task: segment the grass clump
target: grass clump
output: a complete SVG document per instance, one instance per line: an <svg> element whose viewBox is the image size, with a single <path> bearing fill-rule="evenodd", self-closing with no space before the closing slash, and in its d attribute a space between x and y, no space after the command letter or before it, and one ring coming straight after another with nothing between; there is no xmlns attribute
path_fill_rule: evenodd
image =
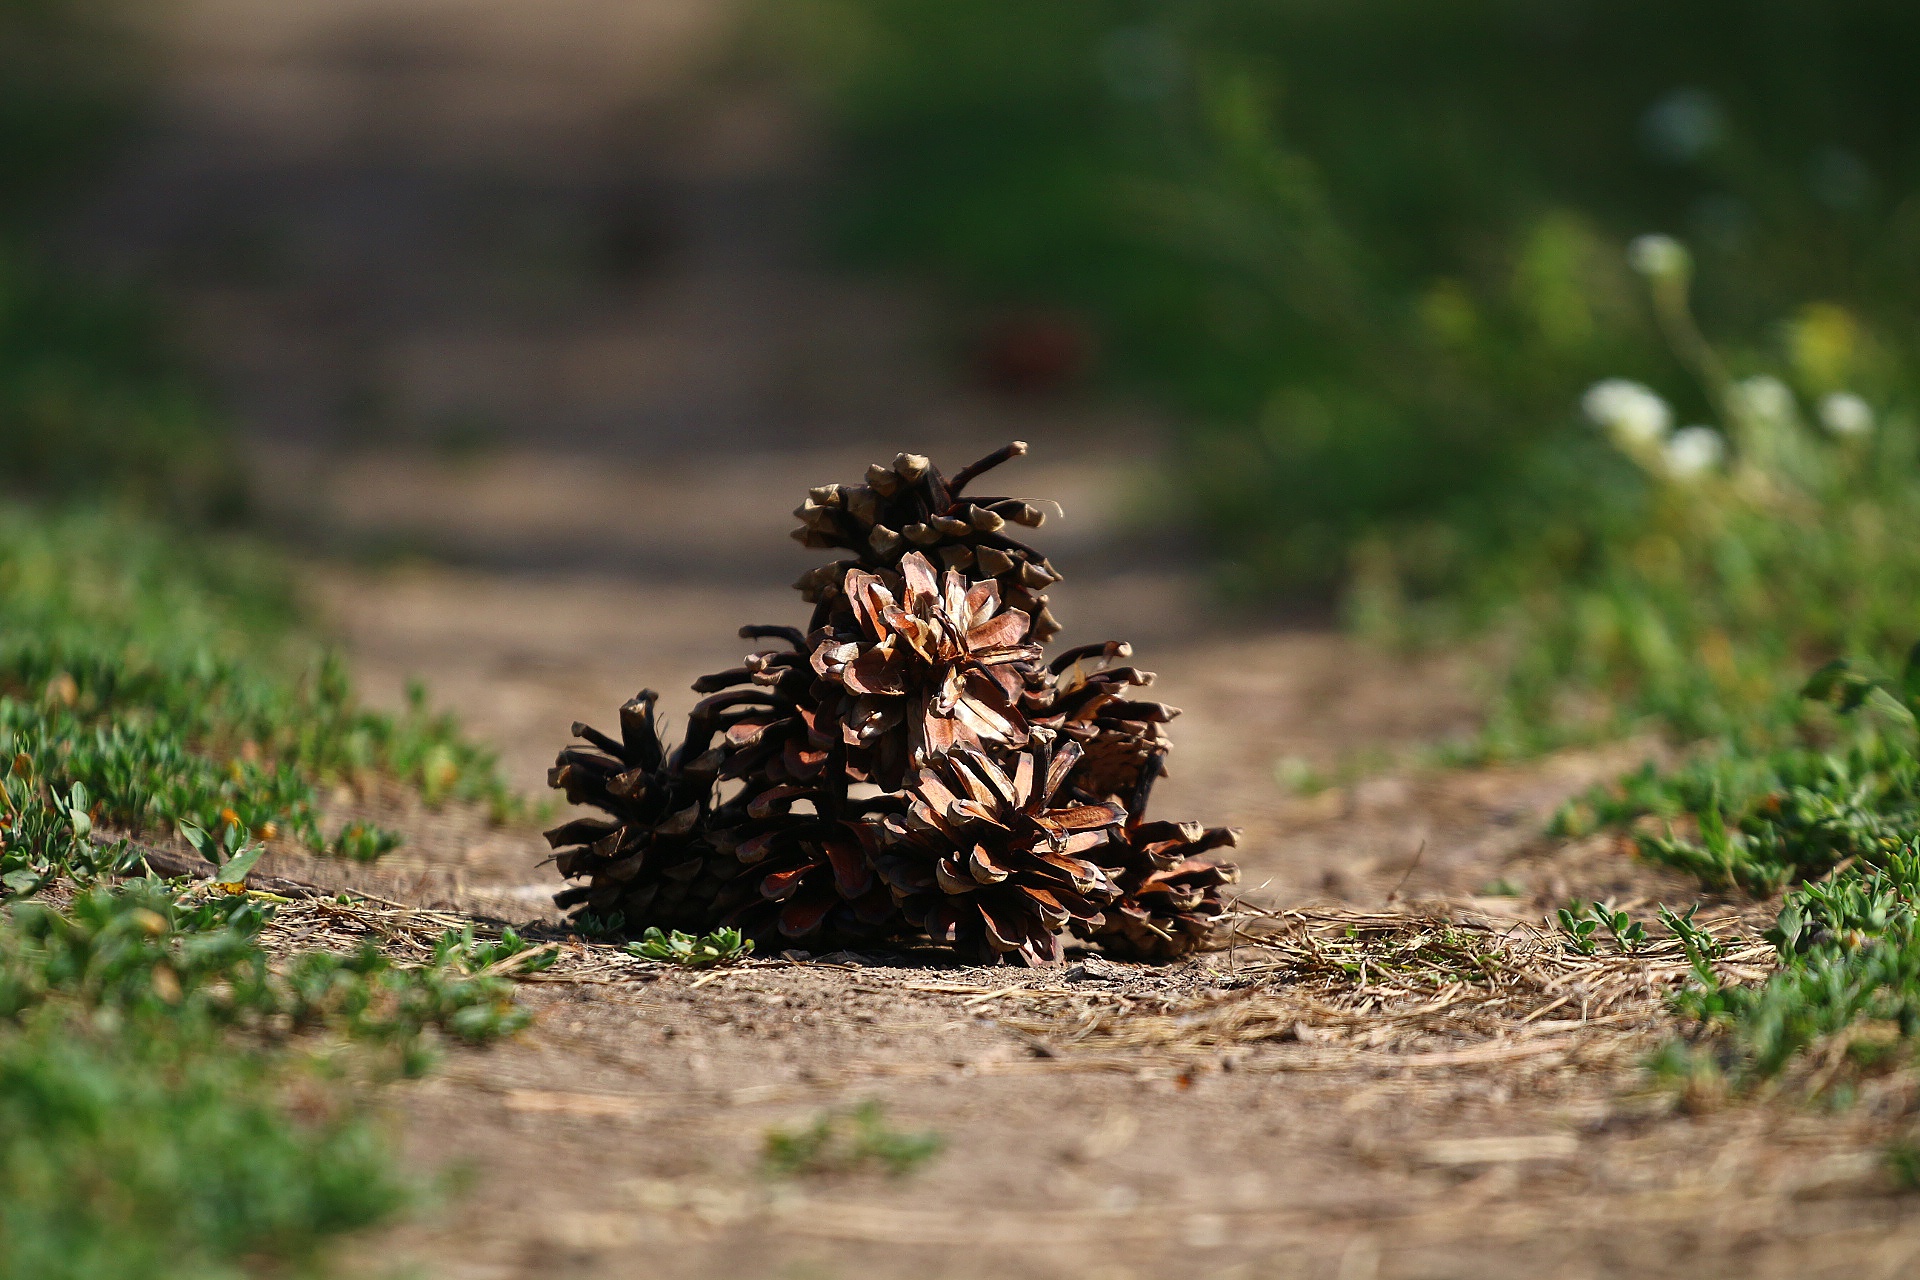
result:
<svg viewBox="0 0 1920 1280"><path fill-rule="evenodd" d="M445 936L429 964L403 969L370 944L350 954L308 953L276 961L263 942L276 908L257 897L142 880L82 885L60 902L14 898L0 915L0 1277L198 1279L281 1270L308 1273L321 1264L330 1238L385 1220L419 1198L423 1188L400 1172L371 1107L368 1082L426 1069L438 1037L485 1044L526 1024L501 971L517 956L530 969L542 958L516 937L478 944L469 933ZM75 809L17 802L5 829L10 853L48 831L61 838L20 855L89 881L101 861Z"/></svg>
<svg viewBox="0 0 1920 1280"><path fill-rule="evenodd" d="M0 508L0 759L26 758L36 775L58 789L84 784L98 821L128 829L162 829L185 822L213 832L234 827L262 839L281 833L365 861L393 848L395 837L359 823L323 833L316 813L316 787L389 776L416 787L431 803L453 798L486 803L503 817L515 803L493 772L491 755L463 738L450 717L432 712L417 687L406 711L396 717L365 709L353 697L342 662L306 638L282 561L251 544L191 535L103 509Z"/></svg>
<svg viewBox="0 0 1920 1280"><path fill-rule="evenodd" d="M1810 699L1836 702L1843 718L1826 722L1827 742L1808 725L1807 740L1759 749L1728 743L1668 771L1649 765L1563 809L1554 823L1561 834L1576 834L1596 823L1634 823L1634 839L1642 857L1691 873L1711 888L1769 894L1845 865L1879 866L1920 827L1920 739L1914 714L1920 707L1920 647L1915 647L1898 682L1871 678L1843 660L1819 671L1803 690Z"/></svg>
<svg viewBox="0 0 1920 1280"><path fill-rule="evenodd" d="M1655 1064L1662 1073L1694 1081L1721 1075L1734 1089L1749 1089L1800 1065L1809 1092L1848 1087L1859 1075L1904 1063L1920 1027L1920 931L1916 931L1915 894L1920 891L1920 846L1910 841L1872 872L1804 885L1788 895L1768 938L1778 950L1782 966L1769 980L1751 987L1717 981L1704 963L1695 963L1700 983L1676 996L1675 1007L1718 1038L1705 1048L1671 1045Z"/></svg>
<svg viewBox="0 0 1920 1280"><path fill-rule="evenodd" d="M1758 986L1727 983L1717 978L1697 940L1687 941L1698 982L1675 998L1675 1006L1713 1037L1703 1046L1670 1045L1655 1065L1693 1090L1748 1089L1792 1071L1804 1076L1809 1090L1847 1089L1858 1075L1904 1061L1920 1028L1920 842L1920 743L1913 714L1920 705L1920 646L1898 680L1874 679L1848 663L1828 664L1805 687L1809 697L1836 702L1852 738L1834 745L1800 743L1756 751L1731 744L1668 773L1646 766L1615 789L1591 796L1558 820L1565 831L1594 822L1632 822L1640 856L1690 873L1711 889L1785 895L1768 939L1776 949L1780 970Z"/></svg>
<svg viewBox="0 0 1920 1280"><path fill-rule="evenodd" d="M882 1105L870 1099L849 1111L823 1111L805 1126L769 1129L764 1140L762 1163L770 1177L839 1174L877 1167L893 1177L903 1177L921 1168L945 1147L945 1138L933 1131L909 1132L894 1128L887 1120Z"/></svg>

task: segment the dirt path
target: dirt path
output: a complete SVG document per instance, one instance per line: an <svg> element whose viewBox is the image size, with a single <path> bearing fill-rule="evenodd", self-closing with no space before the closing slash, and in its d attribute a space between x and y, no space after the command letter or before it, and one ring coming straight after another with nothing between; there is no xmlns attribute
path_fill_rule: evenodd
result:
<svg viewBox="0 0 1920 1280"><path fill-rule="evenodd" d="M468 1167L472 1186L412 1226L364 1244L357 1262L373 1275L407 1264L434 1278L1234 1277L1905 1276L1920 1268L1920 1218L1889 1190L1879 1149L1901 1097L1873 1093L1839 1118L1777 1103L1685 1116L1642 1090L1639 1056L1672 1032L1661 1001L1672 958L1576 964L1525 926L1574 894L1638 904L1693 896L1599 844L1556 851L1537 834L1559 800L1638 758L1632 746L1487 773L1430 773L1392 762L1471 723L1462 664L1389 659L1325 630L1255 627L1210 616L1177 548L1124 515L1153 484L1155 434L1109 410L1001 402L953 385L939 354L951 344L924 298L822 272L805 254L804 196L819 169L803 118L727 59L736 4L721 0L172 0L162 117L76 236L87 256L161 276L252 439L265 518L349 560L315 564L312 582L374 697L393 702L414 675L499 750L510 780L535 794L573 719L604 722L643 683L684 714L688 681L738 658L734 627L796 615L786 515L804 489L906 446L956 456L1018 436L1037 446L1020 488L1066 504L1051 552L1070 578L1055 597L1071 640L1126 636L1184 714L1161 813L1240 826L1248 904L1318 912L1266 920L1264 940L1162 969L1092 959L1042 973L955 967L927 955L769 958L707 976L654 968L587 945L523 993L536 1027L401 1091L395 1121L422 1168ZM413 838L374 873L307 865L396 897L529 921L551 913L538 833L388 797L384 814ZM763 1177L766 1132L871 1100L903 1129L937 1131L946 1148L915 1174ZM1275 775L1358 758L1385 763L1355 784L1297 797Z"/></svg>
<svg viewBox="0 0 1920 1280"><path fill-rule="evenodd" d="M1390 659L1328 631L1238 628L1204 612L1192 583L1123 555L1081 572L1065 553L1058 610L1080 636L1131 632L1181 716L1163 812L1239 825L1249 904L1320 912L1280 923L1280 945L1251 944L1164 969L1084 959L1052 973L955 967L933 956L824 956L698 974L650 968L590 945L523 995L539 1022L513 1045L455 1057L399 1104L410 1149L423 1166L472 1168L472 1190L374 1248L444 1277L1321 1276L1901 1275L1920 1258L1920 1220L1886 1183L1880 1097L1836 1117L1775 1104L1687 1116L1645 1089L1639 1060L1672 1030L1660 995L1680 967L1636 960L1543 980L1494 1010L1420 977L1341 976L1300 966L1302 934L1337 948L1354 928L1381 956L1434 937L1439 918L1507 955L1551 907L1575 895L1643 904L1695 896L1599 843L1554 850L1537 833L1558 801L1639 758L1633 745L1498 771L1436 773L1392 764L1352 785L1297 797L1275 780L1279 761L1402 756L1471 722L1461 666ZM501 750L510 778L531 789L574 718L603 718L642 681L670 692L738 655L738 621L791 618L799 602L744 549L787 523L764 489L800 490L846 468L828 457L771 461L739 492L740 516L689 529L688 510L735 500L685 474L616 480L658 486L625 517L694 575L507 573L425 566L325 571L318 581L368 686L388 698L417 673ZM423 840L385 869L421 899L533 917L551 886L533 833L414 813ZM903 1130L938 1132L946 1149L918 1172L767 1179L759 1166L766 1133L871 1101ZM411 473L439 510L487 476ZM1123 535L1092 503L1080 546Z"/></svg>

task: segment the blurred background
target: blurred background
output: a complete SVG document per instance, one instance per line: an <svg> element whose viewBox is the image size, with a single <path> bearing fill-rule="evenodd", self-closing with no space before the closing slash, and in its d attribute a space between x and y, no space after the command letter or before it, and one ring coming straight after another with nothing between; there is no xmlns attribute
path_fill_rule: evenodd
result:
<svg viewBox="0 0 1920 1280"><path fill-rule="evenodd" d="M1529 750L1621 715L1654 714L1684 734L1717 729L1777 694L1805 657L1893 643L1920 627L1900 522L1912 517L1913 302L1920 279L1920 89L1907 66L1920 14L1891 0L1361 0L933 4L922 0L167 0L4 0L5 224L0 436L15 485L116 495L188 520L240 520L338 564L441 567L440 578L317 576L385 696L420 669L498 740L549 742L552 726L506 710L516 686L639 661L631 636L731 591L711 612L784 611L778 584L807 558L783 539L799 490L913 448L957 464L1008 437L1035 443L1023 488L1067 505L1056 555L1086 587L1066 595L1069 637L1191 635L1224 625L1348 621L1378 639L1494 645L1486 752ZM1825 397L1858 396L1874 422L1870 457L1796 472L1810 508L1686 490L1582 414L1582 393L1607 377L1651 387L1671 422L1707 425L1740 466L1763 458L1737 397L1757 377L1781 388L1793 430L1826 449ZM1647 232L1674 236L1687 257L1674 304L1626 249ZM581 577L587 614L457 572ZM540 695L602 700L625 673ZM478 632L512 632L473 657Z"/></svg>

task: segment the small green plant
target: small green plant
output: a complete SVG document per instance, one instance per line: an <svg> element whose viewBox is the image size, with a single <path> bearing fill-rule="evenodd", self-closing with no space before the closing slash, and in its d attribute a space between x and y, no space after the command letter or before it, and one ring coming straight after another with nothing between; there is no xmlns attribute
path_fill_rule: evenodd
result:
<svg viewBox="0 0 1920 1280"><path fill-rule="evenodd" d="M572 931L583 937L595 939L619 938L625 929L626 919L624 912L616 910L604 915L587 910L583 910L573 917L571 924Z"/></svg>
<svg viewBox="0 0 1920 1280"><path fill-rule="evenodd" d="M1594 955L1598 946L1594 937L1601 921L1585 914L1583 910L1562 907L1556 913L1561 929L1566 933L1569 945L1582 955Z"/></svg>
<svg viewBox="0 0 1920 1280"><path fill-rule="evenodd" d="M1296 796L1313 796L1325 790L1330 782L1311 760L1295 755L1285 755L1277 758L1273 764L1273 774L1275 781L1283 791Z"/></svg>
<svg viewBox="0 0 1920 1280"><path fill-rule="evenodd" d="M1657 911L1659 920L1681 943L1697 976L1704 982L1713 982L1711 963L1725 953L1725 945L1703 928L1694 924L1694 918L1700 908L1698 903L1689 906L1682 915L1661 904Z"/></svg>
<svg viewBox="0 0 1920 1280"><path fill-rule="evenodd" d="M344 824L327 847L328 851L336 856L363 863L374 862L400 845L403 839L397 833L365 823L355 821Z"/></svg>
<svg viewBox="0 0 1920 1280"><path fill-rule="evenodd" d="M117 874L129 870L137 860L125 841L103 844L94 842L90 798L83 784L75 783L64 797L47 793L34 782L30 759L17 755L10 772L0 782L0 899L31 896L61 876L85 886L102 874Z"/></svg>
<svg viewBox="0 0 1920 1280"><path fill-rule="evenodd" d="M649 927L639 940L628 944L627 951L646 959L670 963L692 968L705 967L744 958L754 950L754 944L736 929L724 928L698 937L675 930L670 934L664 934L656 927Z"/></svg>
<svg viewBox="0 0 1920 1280"><path fill-rule="evenodd" d="M1648 936L1644 924L1632 919L1627 912L1614 910L1610 906L1596 903L1584 904L1577 901L1570 907L1558 909L1557 918L1571 945L1582 955L1594 955L1597 949L1597 932L1604 927L1622 953L1635 954L1645 945Z"/></svg>
<svg viewBox="0 0 1920 1280"><path fill-rule="evenodd" d="M1861 669L1858 663L1846 658L1835 659L1816 671L1803 686L1802 697L1818 701L1832 701L1843 714L1856 711L1877 696L1902 717L1908 728L1920 727L1920 643L1916 643L1908 652L1898 680L1875 677Z"/></svg>
<svg viewBox="0 0 1920 1280"><path fill-rule="evenodd" d="M221 835L217 837L190 823L183 823L179 830L193 848L215 868L214 883L231 890L244 887L246 876L266 852L265 844L247 840L237 824L227 825Z"/></svg>
<svg viewBox="0 0 1920 1280"><path fill-rule="evenodd" d="M808 1124L795 1128L774 1127L767 1132L763 1149L763 1169L772 1177L845 1173L876 1166L895 1177L903 1177L924 1165L944 1148L945 1138L933 1131L912 1133L894 1129L887 1121L881 1104L870 1099L849 1111L823 1111Z"/></svg>

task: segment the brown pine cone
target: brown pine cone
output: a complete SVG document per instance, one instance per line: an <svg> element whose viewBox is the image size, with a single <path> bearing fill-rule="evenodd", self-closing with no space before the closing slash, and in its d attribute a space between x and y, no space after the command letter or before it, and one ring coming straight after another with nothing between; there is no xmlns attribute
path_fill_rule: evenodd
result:
<svg viewBox="0 0 1920 1280"><path fill-rule="evenodd" d="M873 857L878 842L871 821L829 819L802 815L783 815L732 829L716 838L716 843L730 850L742 869L721 895L724 925L737 928L763 946L804 943L819 949L884 941L910 931L890 892L873 871Z"/></svg>
<svg viewBox="0 0 1920 1280"><path fill-rule="evenodd" d="M747 779L746 801L764 789L780 786L817 790L827 777L828 758L838 732L837 725L819 726L818 679L808 661L810 649L799 631L792 627L751 626L740 629L741 638L777 638L786 641L787 650L765 650L747 655L742 666L702 677L692 685L695 692L711 695L697 705L690 717L686 753L710 759L720 780Z"/></svg>
<svg viewBox="0 0 1920 1280"><path fill-rule="evenodd" d="M1121 891L1121 896L1105 913L1101 924L1077 933L1099 942L1106 952L1120 958L1157 961L1177 958L1205 946L1211 939L1215 922L1225 909L1222 888L1239 880L1238 866L1201 856L1210 850L1237 844L1237 833L1226 828L1204 828L1198 823L1131 822L1103 851L1105 865Z"/></svg>
<svg viewBox="0 0 1920 1280"><path fill-rule="evenodd" d="M919 551L944 567L999 581L1002 601L1030 615L1033 642L1043 644L1059 631L1044 591L1061 578L1041 553L1005 533L1009 524L1040 527L1046 515L1033 501L1003 497L962 497L963 489L980 474L1026 452L1026 443L1015 441L963 469L948 482L926 456L901 453L890 467L871 465L864 484L815 487L795 514L802 522L792 535L808 547L848 549L857 556L806 572L795 585L817 608L813 626L822 625L850 569L893 570L907 554Z"/></svg>
<svg viewBox="0 0 1920 1280"><path fill-rule="evenodd" d="M824 716L838 721L854 762L866 778L889 790L900 788L909 772L955 746L1018 748L1027 742L1027 726L1018 704L1041 648L1023 643L1031 624L1026 613L1002 606L995 581L971 582L958 571L948 570L942 583L925 557L916 552L905 555L891 585L879 575L853 569L845 577L844 603L812 637L811 665L831 691L822 698Z"/></svg>
<svg viewBox="0 0 1920 1280"><path fill-rule="evenodd" d="M1087 663L1131 656L1130 645L1111 641L1103 644L1082 646L1058 655L1048 666L1053 678L1045 709L1031 711L1032 719L1081 744L1085 754L1069 782L1078 792L1091 797L1116 800L1136 816L1145 811L1153 782L1165 773L1165 758L1171 747L1163 725L1181 713L1177 707L1128 697L1129 690L1152 685L1156 675L1129 666L1088 669Z"/></svg>
<svg viewBox="0 0 1920 1280"><path fill-rule="evenodd" d="M1026 749L1006 755L1012 774L982 751L959 745L920 772L911 788L907 813L882 818L874 866L891 890L908 922L925 930L932 940L982 960L1005 958L1030 966L1060 961L1067 929L1095 930L1105 923L1102 911L1120 892L1099 861L1102 849L1126 817L1114 804L1057 804L1056 799L1081 753L1076 743L1053 744L1050 732L1036 731Z"/></svg>

